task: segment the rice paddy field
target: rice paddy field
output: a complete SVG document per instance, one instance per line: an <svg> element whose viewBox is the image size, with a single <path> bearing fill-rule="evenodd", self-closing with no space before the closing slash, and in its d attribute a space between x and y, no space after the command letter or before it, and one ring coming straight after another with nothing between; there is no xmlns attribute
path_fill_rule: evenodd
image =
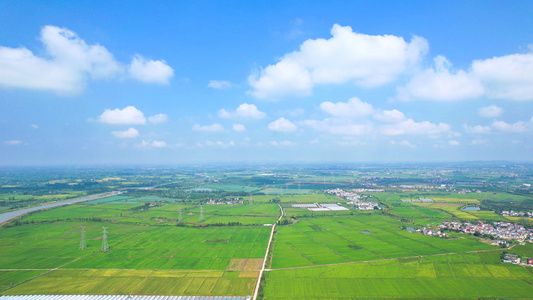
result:
<svg viewBox="0 0 533 300"><path fill-rule="evenodd" d="M136 197L121 195L29 214L18 220L22 225L0 227L0 295L55 294L124 294L204 296L251 296L262 265L271 231L269 224L275 223L280 215L278 201L293 222L276 228L259 299L467 299L490 298L531 299L533 294L533 268L500 263L501 248L482 243L475 236L455 234L448 240L405 231L405 219L420 225L454 219L470 219L497 220L502 217L488 211L459 211L470 198L430 203L403 204L397 195L384 193L379 196L397 204L384 215L381 211L361 212L347 206L350 210L312 213L304 209L290 207L294 203L343 203L342 199L320 193L308 193L299 195L274 194L253 196L253 203L200 205L186 204L175 199L153 196ZM533 244L512 248L520 255L533 257ZM108 252L102 252L103 227L107 228ZM85 226L86 250L80 250L81 226ZM243 190L238 186L226 186L226 190Z"/></svg>

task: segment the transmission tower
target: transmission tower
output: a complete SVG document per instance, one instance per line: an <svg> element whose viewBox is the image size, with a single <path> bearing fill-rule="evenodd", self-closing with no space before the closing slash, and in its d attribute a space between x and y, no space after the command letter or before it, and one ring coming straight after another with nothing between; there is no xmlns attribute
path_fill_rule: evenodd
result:
<svg viewBox="0 0 533 300"><path fill-rule="evenodd" d="M108 252L109 250L109 248L107 240L107 234L106 227L102 227L103 229L103 239L101 251L104 252Z"/></svg>
<svg viewBox="0 0 533 300"><path fill-rule="evenodd" d="M252 194L250 194L250 198L249 205L252 206L253 206L253 198Z"/></svg>
<svg viewBox="0 0 533 300"><path fill-rule="evenodd" d="M183 220L182 219L182 210L180 207L179 212L179 216L178 221L180 224Z"/></svg>
<svg viewBox="0 0 533 300"><path fill-rule="evenodd" d="M84 250L88 247L86 245L85 230L85 226L81 226L81 239L79 248L80 250Z"/></svg>
<svg viewBox="0 0 533 300"><path fill-rule="evenodd" d="M204 206L200 205L200 217L199 222L203 222L204 220L203 211L203 207Z"/></svg>

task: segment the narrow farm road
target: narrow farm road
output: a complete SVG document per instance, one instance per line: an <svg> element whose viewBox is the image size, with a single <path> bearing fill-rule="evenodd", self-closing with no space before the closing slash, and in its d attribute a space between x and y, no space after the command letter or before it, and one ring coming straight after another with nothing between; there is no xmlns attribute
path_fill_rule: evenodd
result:
<svg viewBox="0 0 533 300"><path fill-rule="evenodd" d="M267 259L270 249L273 238L273 237L277 223L278 222L279 222L284 215L284 211L282 207L278 204L278 206L280 210L280 216L277 221L277 222L273 224L269 240L265 254L263 261L262 267L257 278L255 288L254 286L254 291L253 295L252 300L256 300L258 295L259 289L260 284L263 273L264 272Z"/></svg>

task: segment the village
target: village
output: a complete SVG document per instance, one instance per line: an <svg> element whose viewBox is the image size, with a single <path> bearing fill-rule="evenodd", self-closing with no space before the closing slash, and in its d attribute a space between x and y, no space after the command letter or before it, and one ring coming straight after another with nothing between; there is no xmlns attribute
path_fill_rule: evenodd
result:
<svg viewBox="0 0 533 300"><path fill-rule="evenodd" d="M487 235L492 237L495 239L491 244L508 246L510 241L515 241L522 243L527 241L533 244L533 229L525 227L519 224L505 222L481 223L481 222L474 224L467 222L459 222L453 221L451 222L444 222L438 227L444 230L451 230L481 236Z"/></svg>
<svg viewBox="0 0 533 300"><path fill-rule="evenodd" d="M521 217L526 217L533 218L533 212L524 212L522 211L518 212L511 210L509 211L502 211L501 214L503 216Z"/></svg>
<svg viewBox="0 0 533 300"><path fill-rule="evenodd" d="M356 209L366 211L377 210L381 209L378 202L370 201L364 201L360 199L368 196L357 194L357 193L345 191L341 189L337 188L338 189L333 189L323 190L327 194L331 194L344 199L348 200L347 204L354 205Z"/></svg>

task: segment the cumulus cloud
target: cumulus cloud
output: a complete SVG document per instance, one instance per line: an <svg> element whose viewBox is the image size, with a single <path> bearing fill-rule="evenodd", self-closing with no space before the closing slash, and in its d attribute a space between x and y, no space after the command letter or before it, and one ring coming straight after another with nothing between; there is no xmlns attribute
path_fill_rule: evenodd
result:
<svg viewBox="0 0 533 300"><path fill-rule="evenodd" d="M198 142L197 141L196 146L201 148L206 147L222 147L224 148L236 146L234 141L230 141L226 143L225 143L221 141L215 141L217 142L209 141L209 140L202 143Z"/></svg>
<svg viewBox="0 0 533 300"><path fill-rule="evenodd" d="M153 147L158 148L162 148L167 147L167 143L163 141L153 140L155 141L152 141L150 145Z"/></svg>
<svg viewBox="0 0 533 300"><path fill-rule="evenodd" d="M98 117L98 121L108 124L133 125L138 125L146 123L146 119L144 116L143 112L139 110L133 106L128 106L122 110L117 108L113 110L109 109L105 109L105 111Z"/></svg>
<svg viewBox="0 0 533 300"><path fill-rule="evenodd" d="M416 148L416 145L413 144L408 141L404 140L400 142L399 145L404 147L415 148Z"/></svg>
<svg viewBox="0 0 533 300"><path fill-rule="evenodd" d="M148 120L150 123L155 124L164 123L168 121L168 116L165 114L160 113L149 117Z"/></svg>
<svg viewBox="0 0 533 300"><path fill-rule="evenodd" d="M378 113L373 116L376 120L383 122L390 123L396 123L405 120L405 116L402 112L395 109L391 110L389 110L383 111Z"/></svg>
<svg viewBox="0 0 533 300"><path fill-rule="evenodd" d="M465 99L477 98L484 94L484 88L479 79L463 70L453 71L451 67L451 63L443 56L437 56L434 60L434 68L427 69L414 76L406 86L398 88L398 98L401 100L407 100L414 98L425 100L444 101L455 101Z"/></svg>
<svg viewBox="0 0 533 300"><path fill-rule="evenodd" d="M134 128L129 128L128 130L122 131L113 131L112 134L114 137L122 139L135 138L139 136L139 131Z"/></svg>
<svg viewBox="0 0 533 300"><path fill-rule="evenodd" d="M89 45L75 33L69 29L52 26L44 26L41 31L40 39L44 47L44 56L37 56L25 47L13 48L0 46L0 86L12 88L53 91L60 94L75 94L83 90L88 79L107 79L114 78L124 75L125 67L115 60L114 56L104 47L98 44Z"/></svg>
<svg viewBox="0 0 533 300"><path fill-rule="evenodd" d="M486 134L491 132L491 130L490 126L483 126L479 125L473 126L469 126L465 124L464 123L463 127L466 133L479 134Z"/></svg>
<svg viewBox="0 0 533 300"><path fill-rule="evenodd" d="M389 135L393 136L398 135L438 135L451 132L451 128L449 124L443 123L435 124L428 121L416 122L412 119L408 119L392 125L384 125L381 129L381 133L385 135Z"/></svg>
<svg viewBox="0 0 533 300"><path fill-rule="evenodd" d="M223 126L217 123L215 123L211 125L201 125L195 124L192 129L194 130L192 131L207 132L220 132L224 131L224 130Z"/></svg>
<svg viewBox="0 0 533 300"><path fill-rule="evenodd" d="M509 123L502 121L497 121L493 122L492 127L497 130L502 132L515 133L521 133L530 131L531 129L532 122L526 122L520 121L513 123Z"/></svg>
<svg viewBox="0 0 533 300"><path fill-rule="evenodd" d="M279 141L273 141L269 142L269 145L277 147L289 147L297 145L295 142L287 141L289 140L284 140L284 141L277 142Z"/></svg>
<svg viewBox="0 0 533 300"><path fill-rule="evenodd" d="M147 60L139 55L135 55L128 69L129 76L141 82L147 83L164 84L168 84L171 77L173 77L174 71L171 67L167 65L165 61L161 60Z"/></svg>
<svg viewBox="0 0 533 300"><path fill-rule="evenodd" d="M489 106L480 108L478 111L478 114L483 117L489 118L493 118L501 116L503 112L503 110L502 108L495 105L491 105Z"/></svg>
<svg viewBox="0 0 533 300"><path fill-rule="evenodd" d="M242 132L246 130L245 126L241 124L233 124L232 128L233 128L234 131L238 132Z"/></svg>
<svg viewBox="0 0 533 300"><path fill-rule="evenodd" d="M480 134L484 134L493 132L514 133L522 133L529 132L533 130L533 117L528 121L518 121L514 123L508 123L504 121L495 121L489 126L485 126L479 125L473 126L463 125L465 132L469 133Z"/></svg>
<svg viewBox="0 0 533 300"><path fill-rule="evenodd" d="M361 101L358 97L354 97L345 102L339 102L335 103L329 102L324 102L320 104L320 108L325 112L333 116L340 117L357 117L366 116L372 114L374 110L371 104Z"/></svg>
<svg viewBox="0 0 533 300"><path fill-rule="evenodd" d="M335 24L331 30L332 37L328 39L309 39L302 44L299 50L286 54L278 63L268 66L257 74L253 74L247 79L252 89L249 93L256 98L267 99L277 99L288 96L303 96L310 95L314 84L340 84L348 82L352 82L360 86L372 87L381 85L392 81L412 65L416 64L425 54L428 49L426 40L416 36L408 43L401 37L389 35L372 36L354 32L351 27Z"/></svg>
<svg viewBox="0 0 533 300"><path fill-rule="evenodd" d="M461 144L457 141L455 140L451 140L447 143L449 143L449 145L454 146L458 146Z"/></svg>
<svg viewBox="0 0 533 300"><path fill-rule="evenodd" d="M8 145L21 145L22 143L22 141L18 140L8 140L10 141L5 141L5 144Z"/></svg>
<svg viewBox="0 0 533 300"><path fill-rule="evenodd" d="M294 123L282 117L270 123L268 126L269 129L274 131L283 132L293 132L297 130L297 126Z"/></svg>
<svg viewBox="0 0 533 300"><path fill-rule="evenodd" d="M210 80L208 84L208 87L216 89L227 89L232 87L233 86L231 82L222 80Z"/></svg>
<svg viewBox="0 0 533 300"><path fill-rule="evenodd" d="M366 124L354 124L350 121L335 119L327 118L321 121L319 120L305 120L297 123L303 126L309 127L318 131L336 135L364 135L372 133L374 130L373 125L368 123Z"/></svg>
<svg viewBox="0 0 533 300"><path fill-rule="evenodd" d="M516 54L498 57L482 60L475 60L472 64L472 73L482 81L485 87L487 96L496 99L525 100L533 100L533 53L528 53L524 54Z"/></svg>
<svg viewBox="0 0 533 300"><path fill-rule="evenodd" d="M265 117L266 117L266 113L259 111L257 107L253 104L243 103L234 111L228 111L224 109L219 110L218 113L219 117L224 118L236 118L234 117L245 119L261 119Z"/></svg>

